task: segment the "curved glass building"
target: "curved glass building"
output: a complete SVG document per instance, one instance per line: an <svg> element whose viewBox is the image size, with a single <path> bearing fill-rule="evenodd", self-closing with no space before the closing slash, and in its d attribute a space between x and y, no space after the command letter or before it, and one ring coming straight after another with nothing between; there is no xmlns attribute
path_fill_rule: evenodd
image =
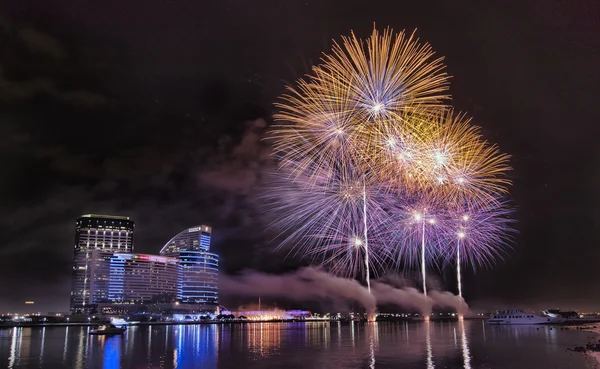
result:
<svg viewBox="0 0 600 369"><path fill-rule="evenodd" d="M187 229L179 233L166 243L160 252L160 255L179 259L180 270L178 288L178 301L185 304L191 304L206 305L207 308L216 308L218 305L218 255L210 252L211 227L205 225L201 225Z"/></svg>

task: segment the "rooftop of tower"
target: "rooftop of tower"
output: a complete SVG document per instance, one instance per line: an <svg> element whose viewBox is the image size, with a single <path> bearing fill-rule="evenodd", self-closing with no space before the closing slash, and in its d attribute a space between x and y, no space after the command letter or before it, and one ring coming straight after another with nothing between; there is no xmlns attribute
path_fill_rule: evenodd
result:
<svg viewBox="0 0 600 369"><path fill-rule="evenodd" d="M89 214L85 214L80 217L82 218L95 218L106 219L125 220L130 220L130 217L118 216L109 215Z"/></svg>

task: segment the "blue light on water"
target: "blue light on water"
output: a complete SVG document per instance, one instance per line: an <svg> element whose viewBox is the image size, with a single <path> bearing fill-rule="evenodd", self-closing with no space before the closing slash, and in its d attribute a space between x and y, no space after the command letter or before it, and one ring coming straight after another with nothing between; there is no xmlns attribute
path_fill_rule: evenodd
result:
<svg viewBox="0 0 600 369"><path fill-rule="evenodd" d="M104 347L103 369L116 369L120 368L120 350L121 336L115 336L111 337L107 337Z"/></svg>
<svg viewBox="0 0 600 369"><path fill-rule="evenodd" d="M217 367L217 360L218 356L217 352L218 346L215 336L218 334L216 325L185 325L179 327L176 332L175 342L177 342L176 349L177 354L174 361L174 366L178 369L211 369Z"/></svg>

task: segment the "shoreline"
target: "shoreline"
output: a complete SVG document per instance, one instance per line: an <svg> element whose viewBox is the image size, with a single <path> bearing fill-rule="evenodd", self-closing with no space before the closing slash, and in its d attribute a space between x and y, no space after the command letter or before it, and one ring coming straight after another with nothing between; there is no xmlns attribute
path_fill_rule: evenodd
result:
<svg viewBox="0 0 600 369"><path fill-rule="evenodd" d="M578 346L570 350L570 351L583 353L590 362L590 368L595 369L600 368L600 323L596 322L592 322L574 325L565 326L565 329L591 333L595 334L594 340L586 345L586 347Z"/></svg>
<svg viewBox="0 0 600 369"><path fill-rule="evenodd" d="M127 322L126 326L151 326L156 325L160 326L167 325L209 325L232 324L243 324L266 323L283 323L312 322L330 322L333 320L255 320L251 320L247 321L196 321L166 322ZM83 322L63 323L28 323L6 324L0 324L0 329L42 327L83 327L90 326L92 327L107 324L108 321L99 321L97 322L93 322L87 323Z"/></svg>
<svg viewBox="0 0 600 369"><path fill-rule="evenodd" d="M238 324L273 323L298 323L331 322L337 322L348 323L352 320L317 319L292 319L290 320L235 320L215 321L211 320L205 321L170 321L148 322L127 322L126 326L167 325L185 325ZM0 324L0 329L22 328L41 327L77 327L96 326L106 324L108 321L84 322L67 322L39 323L16 323ZM424 320L416 319L384 319L376 322L421 322ZM459 321L456 319L432 319L432 321ZM483 320L480 318L465 318L465 320ZM366 322L366 320L362 320L354 322Z"/></svg>

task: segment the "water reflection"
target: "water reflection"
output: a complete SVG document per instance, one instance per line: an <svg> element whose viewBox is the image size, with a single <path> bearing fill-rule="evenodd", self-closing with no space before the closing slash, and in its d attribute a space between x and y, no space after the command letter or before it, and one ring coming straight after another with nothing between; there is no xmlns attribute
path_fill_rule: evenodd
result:
<svg viewBox="0 0 600 369"><path fill-rule="evenodd" d="M147 354L147 360L150 360L151 356L152 338L153 333L152 330L152 326L150 326L149 329L148 335Z"/></svg>
<svg viewBox="0 0 600 369"><path fill-rule="evenodd" d="M483 338L484 343L486 343L486 322L482 320L481 322L482 326Z"/></svg>
<svg viewBox="0 0 600 369"><path fill-rule="evenodd" d="M430 326L432 323L428 320L427 320L423 323L425 324L426 340L427 362L427 369L433 369L435 368L433 359L431 341L431 336L430 332L431 328Z"/></svg>
<svg viewBox="0 0 600 369"><path fill-rule="evenodd" d="M87 336L84 332L80 332L79 336L77 349L76 354L76 359L74 365L75 369L79 369L83 368L84 360L84 354L85 350L84 346L87 342L86 341Z"/></svg>
<svg viewBox="0 0 600 369"><path fill-rule="evenodd" d="M250 324L245 327L247 331L247 342L249 351L261 358L265 358L275 353L279 348L281 340L281 329L276 329L277 323L253 323L255 324ZM306 326L307 332L307 341L311 342L311 338L314 338L315 333L309 330L309 325Z"/></svg>
<svg viewBox="0 0 600 369"><path fill-rule="evenodd" d="M376 361L375 358L375 352L378 345L379 337L378 326L378 322L368 322L367 326L369 334L369 342L370 364L370 369L374 369Z"/></svg>
<svg viewBox="0 0 600 369"><path fill-rule="evenodd" d="M457 347L457 339L456 328L453 329L453 330L454 346Z"/></svg>
<svg viewBox="0 0 600 369"><path fill-rule="evenodd" d="M323 323L265 323L213 325L145 326L131 327L122 337L89 336L89 329L84 327L13 328L0 331L0 368L20 369L89 368L115 369L120 368L235 369L251 367L257 369L278 367L339 369L400 367L410 369L508 367L518 369L529 369L533 367L576 367L584 363L583 356L568 355L563 348L586 344L587 335L577 332L557 330L546 327L510 327L480 326L481 321L466 321L454 322L431 322Z"/></svg>
<svg viewBox="0 0 600 369"><path fill-rule="evenodd" d="M20 349L22 341L22 328L16 328L16 327L12 329L12 335L8 368L11 369L13 368L17 360L20 356Z"/></svg>
<svg viewBox="0 0 600 369"><path fill-rule="evenodd" d="M471 361L470 353L469 349L467 336L465 328L465 323L463 319L459 320L459 322L460 327L461 331L461 339L462 353L463 359L464 369L471 369L470 361Z"/></svg>
<svg viewBox="0 0 600 369"><path fill-rule="evenodd" d="M120 368L120 356L121 352L120 348L122 337L118 335L116 336L106 337L102 336L100 339L104 345L103 356L103 369L116 369Z"/></svg>
<svg viewBox="0 0 600 369"><path fill-rule="evenodd" d="M63 353L62 360L63 364L66 363L67 354L68 344L69 331L69 327L66 327L65 330L65 336Z"/></svg>
<svg viewBox="0 0 600 369"><path fill-rule="evenodd" d="M45 339L46 327L43 327L42 329L41 342L39 360L39 365L41 366L43 365L44 351Z"/></svg>

